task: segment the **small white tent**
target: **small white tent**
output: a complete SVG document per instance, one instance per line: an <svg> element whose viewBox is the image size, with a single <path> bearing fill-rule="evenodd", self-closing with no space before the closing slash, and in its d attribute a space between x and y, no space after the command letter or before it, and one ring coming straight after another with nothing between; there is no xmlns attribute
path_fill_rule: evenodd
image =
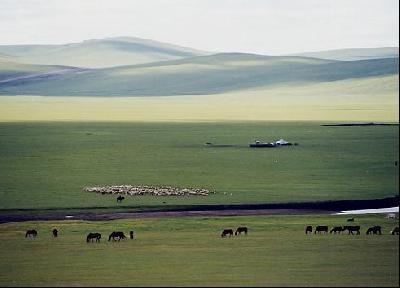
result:
<svg viewBox="0 0 400 288"><path fill-rule="evenodd" d="M290 143L284 140L285 139L281 139L275 142L276 145L286 145Z"/></svg>

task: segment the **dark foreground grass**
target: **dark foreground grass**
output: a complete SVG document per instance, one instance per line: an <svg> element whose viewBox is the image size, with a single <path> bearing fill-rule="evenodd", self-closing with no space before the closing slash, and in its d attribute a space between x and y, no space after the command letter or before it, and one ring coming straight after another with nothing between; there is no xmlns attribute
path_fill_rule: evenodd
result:
<svg viewBox="0 0 400 288"><path fill-rule="evenodd" d="M101 222L78 222L74 221L10 223L0 225L0 286L184 286L399 286L399 238L388 233L399 221L389 220L382 215L356 216L356 224L362 226L362 234L358 236L340 235L304 235L304 225L345 225L347 216L288 216L185 218L142 219ZM219 235L222 228L235 228L240 225L250 227L248 236L221 239ZM118 242L107 242L107 235L112 231L119 230L127 232L133 228L136 233L137 239ZM100 244L84 242L86 234L92 231L99 231L104 235ZM367 236L364 231L371 225L382 225L384 235ZM35 239L24 238L25 230L36 228L40 235ZM50 232L54 227L60 230L59 238L53 239Z"/></svg>
<svg viewBox="0 0 400 288"><path fill-rule="evenodd" d="M84 186L125 184L142 185L167 185L185 187L202 187L217 191L215 195L210 196L158 198L152 197L128 197L120 206L251 203L346 199L371 199L398 196L398 168L393 164L398 158L398 126L342 127L322 127L320 123L272 122L268 123L258 122L232 123L0 123L0 209L31 208L70 208L113 207L117 205L115 197L81 192ZM299 143L299 145L277 149L251 149L246 146L255 140L272 141L280 138ZM227 147L206 147L205 142L232 145Z"/></svg>

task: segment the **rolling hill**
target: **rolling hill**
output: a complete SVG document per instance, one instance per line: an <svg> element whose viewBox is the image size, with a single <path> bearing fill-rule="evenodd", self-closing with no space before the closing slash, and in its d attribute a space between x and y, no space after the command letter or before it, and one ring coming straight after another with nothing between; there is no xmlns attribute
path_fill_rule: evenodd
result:
<svg viewBox="0 0 400 288"><path fill-rule="evenodd" d="M398 74L398 58L389 58L353 61L339 61L293 56L266 56L238 53L222 53L213 55L192 57L183 59L138 65L131 65L100 69L76 70L72 69L66 73L51 75L47 77L32 77L28 79L9 81L5 83L0 83L0 95L32 95L55 96L159 96L215 94L278 85L287 85L329 82L350 79L357 79Z"/></svg>
<svg viewBox="0 0 400 288"><path fill-rule="evenodd" d="M82 69L74 67L55 65L37 65L15 62L13 57L4 54L0 54L0 84L13 83L22 83L28 79L33 78L37 80L52 75L60 74L75 71L81 71Z"/></svg>
<svg viewBox="0 0 400 288"><path fill-rule="evenodd" d="M131 37L116 37L111 38L88 40L78 43L59 45L0 45L0 53L6 54L14 58L15 61L29 64L52 65L73 66L91 68L100 68L124 65L131 65L184 58L208 54L202 51L150 40Z"/></svg>
<svg viewBox="0 0 400 288"><path fill-rule="evenodd" d="M383 47L381 48L358 48L342 49L322 51L313 52L309 52L294 54L292 56L312 57L324 59L346 61L351 61L372 59L393 58L399 58L399 47Z"/></svg>

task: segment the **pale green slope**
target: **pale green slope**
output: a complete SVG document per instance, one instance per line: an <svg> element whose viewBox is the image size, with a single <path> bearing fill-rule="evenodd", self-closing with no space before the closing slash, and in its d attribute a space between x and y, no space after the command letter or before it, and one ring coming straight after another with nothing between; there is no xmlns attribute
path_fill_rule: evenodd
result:
<svg viewBox="0 0 400 288"><path fill-rule="evenodd" d="M9 56L4 54L0 54L0 85L6 85L6 83L22 83L33 76L36 79L40 79L42 77L50 75L64 73L81 70L74 67L63 66L57 65L36 65L21 63L15 61L14 57Z"/></svg>
<svg viewBox="0 0 400 288"><path fill-rule="evenodd" d="M272 57L256 55L235 53L225 53L208 56L203 56L171 61L149 64L90 70L68 73L45 78L32 78L22 83L17 81L0 84L0 95L33 95L56 96L162 96L185 95L201 95L222 93L280 85L286 85L329 82L342 80L381 76L398 74L398 58L378 59L358 61L331 61L312 58L298 57Z"/></svg>
<svg viewBox="0 0 400 288"><path fill-rule="evenodd" d="M314 57L324 59L346 61L365 60L370 59L393 58L399 57L399 47L382 47L380 48L356 48L342 49L322 51L301 53L293 54L295 56Z"/></svg>
<svg viewBox="0 0 400 288"><path fill-rule="evenodd" d="M193 95L162 97L70 97L4 96L0 97L0 121L192 121L293 120L297 121L306 120L341 121L371 121L398 122L399 116L399 86L398 75L391 75L326 82L268 86L254 89L210 95Z"/></svg>
<svg viewBox="0 0 400 288"><path fill-rule="evenodd" d="M184 47L149 40L130 37L120 37L118 38L112 38L89 40L80 43L76 43L61 45L0 45L0 53L4 53L12 56L20 62L33 64L54 65L60 65L95 68L104 67L110 67L124 65L130 65L183 58L207 54L204 52Z"/></svg>

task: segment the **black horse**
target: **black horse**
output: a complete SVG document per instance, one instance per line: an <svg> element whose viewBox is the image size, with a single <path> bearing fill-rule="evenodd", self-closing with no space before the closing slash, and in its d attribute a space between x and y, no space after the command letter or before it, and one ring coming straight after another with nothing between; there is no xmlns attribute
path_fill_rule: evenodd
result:
<svg viewBox="0 0 400 288"><path fill-rule="evenodd" d="M121 239L125 239L126 237L123 232L114 232L116 231L112 232L109 236L108 242L109 241L111 241L111 239L116 240L117 237L119 242Z"/></svg>
<svg viewBox="0 0 400 288"><path fill-rule="evenodd" d="M368 229L366 233L368 235L372 234L376 235L377 234L382 235L381 228L381 226L375 226L368 228Z"/></svg>
<svg viewBox="0 0 400 288"><path fill-rule="evenodd" d="M125 199L126 198L122 196L118 196L117 198L117 202L123 202L121 201Z"/></svg>
<svg viewBox="0 0 400 288"><path fill-rule="evenodd" d="M330 230L331 235L332 233L336 234L339 233L339 234L343 231L343 227L339 226L335 227Z"/></svg>
<svg viewBox="0 0 400 288"><path fill-rule="evenodd" d="M233 236L233 230L231 229L224 229L221 234L222 239L223 238L227 236L228 234L230 237Z"/></svg>
<svg viewBox="0 0 400 288"><path fill-rule="evenodd" d="M395 227L391 232L392 235L399 235L399 227Z"/></svg>
<svg viewBox="0 0 400 288"><path fill-rule="evenodd" d="M58 230L57 229L53 229L52 232L54 238L57 238L58 236Z"/></svg>
<svg viewBox="0 0 400 288"><path fill-rule="evenodd" d="M354 222L355 218L350 218L346 220L348 221L346 222Z"/></svg>
<svg viewBox="0 0 400 288"><path fill-rule="evenodd" d="M130 239L134 239L134 231L130 231L129 233L130 235Z"/></svg>
<svg viewBox="0 0 400 288"><path fill-rule="evenodd" d="M248 232L248 228L246 227L238 227L235 232L235 235L241 235L242 232L246 233L245 234L246 236Z"/></svg>
<svg viewBox="0 0 400 288"><path fill-rule="evenodd" d="M347 230L348 230L348 235L352 234L353 235L355 234L352 232L356 232L357 235L360 235L360 226L344 226L343 228L343 232Z"/></svg>
<svg viewBox="0 0 400 288"><path fill-rule="evenodd" d="M328 233L328 226L317 226L315 230L314 234L318 234L316 233L321 234L322 232L327 233Z"/></svg>
<svg viewBox="0 0 400 288"><path fill-rule="evenodd" d="M312 233L312 226L306 226L305 233L305 234Z"/></svg>
<svg viewBox="0 0 400 288"><path fill-rule="evenodd" d="M24 237L35 237L39 234L38 233L36 230L32 229L33 230L27 230L26 232L26 236Z"/></svg>
<svg viewBox="0 0 400 288"><path fill-rule="evenodd" d="M89 233L87 236L87 237L86 241L89 242L93 242L93 240L94 238L96 242L100 242L101 236L101 234L99 233Z"/></svg>

